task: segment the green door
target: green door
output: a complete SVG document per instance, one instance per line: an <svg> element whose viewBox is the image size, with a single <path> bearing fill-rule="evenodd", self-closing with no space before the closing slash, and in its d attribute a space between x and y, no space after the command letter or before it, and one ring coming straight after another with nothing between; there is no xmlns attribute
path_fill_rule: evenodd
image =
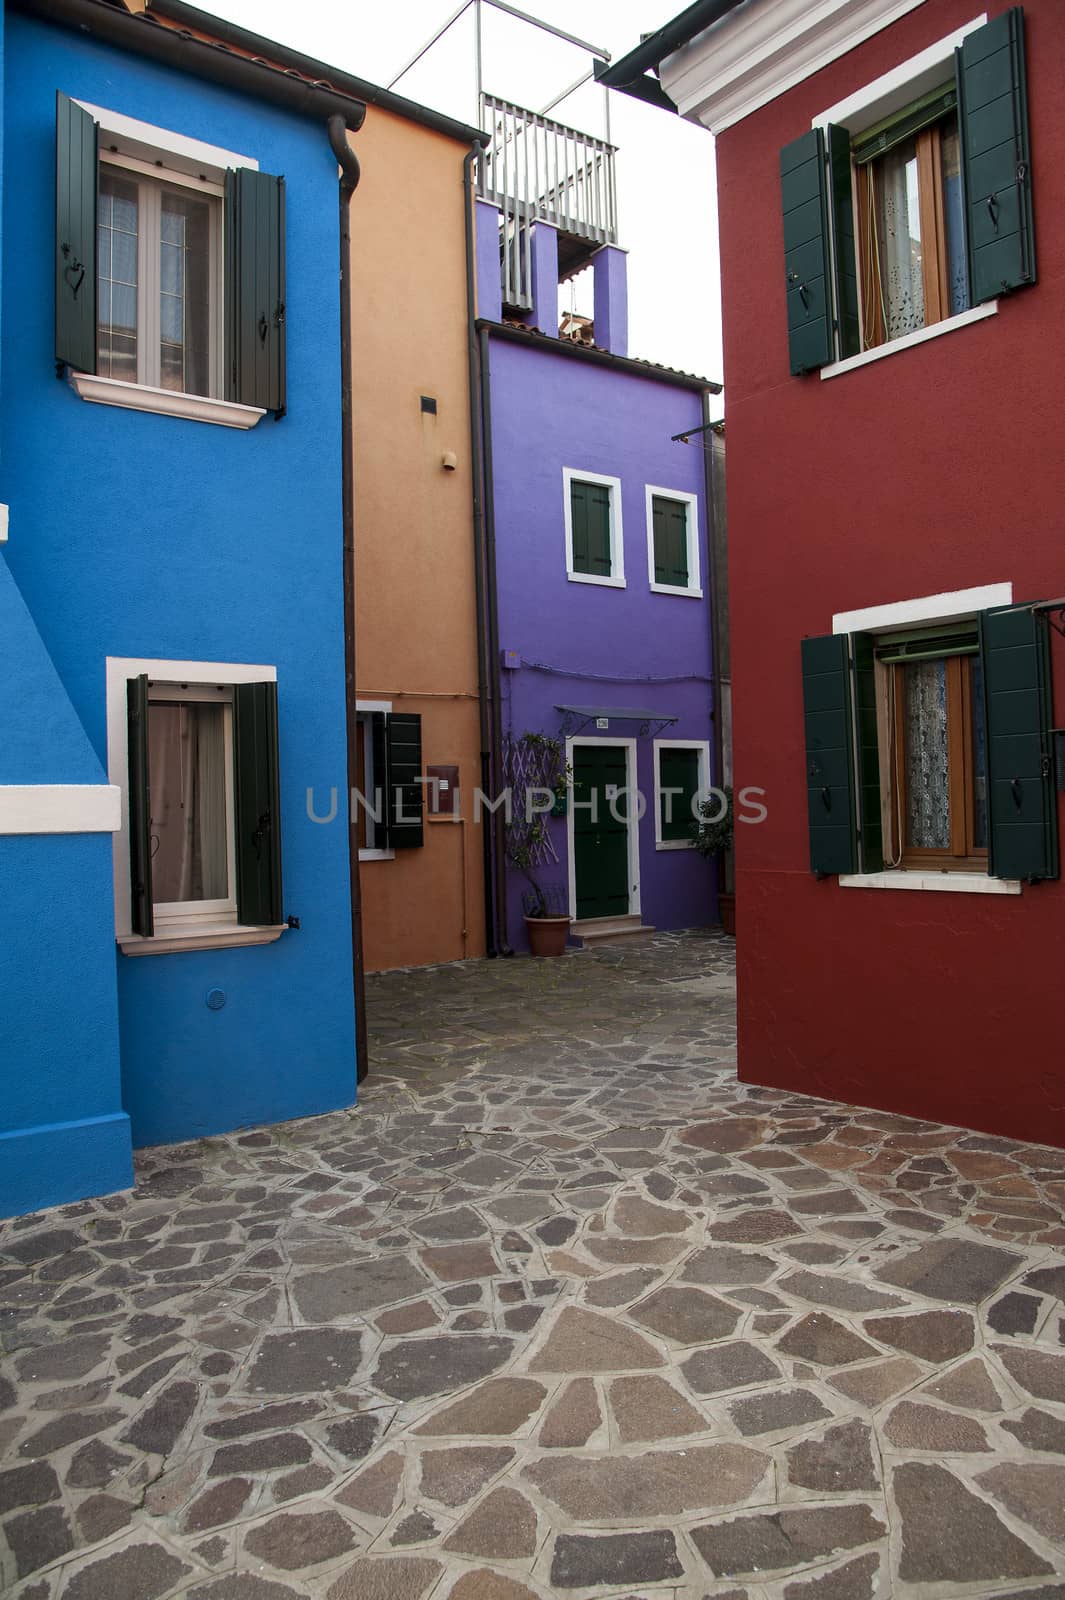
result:
<svg viewBox="0 0 1065 1600"><path fill-rule="evenodd" d="M628 778L625 746L601 745L576 745L573 750L573 840L577 919L627 916L630 911L630 880L628 825L627 820L629 796L625 795L611 809L611 796L626 790Z"/></svg>

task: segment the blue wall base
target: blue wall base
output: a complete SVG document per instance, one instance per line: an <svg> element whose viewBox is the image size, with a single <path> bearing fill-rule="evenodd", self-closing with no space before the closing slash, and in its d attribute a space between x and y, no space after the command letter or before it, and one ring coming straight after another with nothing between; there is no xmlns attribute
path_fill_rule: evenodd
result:
<svg viewBox="0 0 1065 1600"><path fill-rule="evenodd" d="M132 1187L134 1181L129 1117L122 1112L85 1120L39 1126L0 1134L0 1217L18 1215Z"/></svg>

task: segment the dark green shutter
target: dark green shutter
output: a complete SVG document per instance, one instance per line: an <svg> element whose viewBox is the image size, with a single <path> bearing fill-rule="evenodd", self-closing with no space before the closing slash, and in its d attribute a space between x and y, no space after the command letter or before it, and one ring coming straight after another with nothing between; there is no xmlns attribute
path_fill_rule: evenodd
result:
<svg viewBox="0 0 1065 1600"><path fill-rule="evenodd" d="M369 821L367 842L370 847L383 850L390 847L388 791L388 753L386 731L387 715L382 712L373 712L371 716L373 794L367 797L375 814Z"/></svg>
<svg viewBox="0 0 1065 1600"><path fill-rule="evenodd" d="M127 719L129 787L128 794L131 889L131 929L136 934L151 936L154 930L152 877L150 775L148 731L148 676L142 675L127 681Z"/></svg>
<svg viewBox="0 0 1065 1600"><path fill-rule="evenodd" d="M281 834L278 739L277 686L273 681L237 685L234 690L235 838L238 923L274 927L282 922Z"/></svg>
<svg viewBox="0 0 1065 1600"><path fill-rule="evenodd" d="M844 358L860 353L859 297L856 258L852 188L851 142L847 130L837 125L827 127L828 154L834 246L834 276L839 334L840 356Z"/></svg>
<svg viewBox="0 0 1065 1600"><path fill-rule="evenodd" d="M63 93L56 93L56 227L55 360L82 372L95 373L97 362L97 195L98 173L97 125L90 115Z"/></svg>
<svg viewBox="0 0 1065 1600"><path fill-rule="evenodd" d="M572 571L595 576L612 576L610 529L610 488L605 485L573 479L570 484Z"/></svg>
<svg viewBox="0 0 1065 1600"><path fill-rule="evenodd" d="M1049 735L1052 718L1048 627L1030 608L984 611L980 616L980 640L985 690L987 737L989 833L989 872L999 878L1032 880L1058 877L1057 809Z"/></svg>
<svg viewBox="0 0 1065 1600"><path fill-rule="evenodd" d="M420 715L393 713L386 717L388 844L393 849L415 848L424 845L423 819L424 789L419 780L422 775L421 721Z"/></svg>
<svg viewBox="0 0 1065 1600"><path fill-rule="evenodd" d="M700 752L695 747L661 747L659 753L659 776L660 788L659 801L660 833L662 841L693 840L698 821L692 812L692 802L699 789ZM667 816L665 790L682 790L680 794L670 795L671 813Z"/></svg>
<svg viewBox="0 0 1065 1600"><path fill-rule="evenodd" d="M857 835L853 767L853 733L847 635L831 635L802 640L802 659L810 853L810 868L818 876L857 871Z"/></svg>
<svg viewBox="0 0 1065 1600"><path fill-rule="evenodd" d="M857 634L853 636L854 701L857 742L859 840L862 872L877 872L883 870L884 864L880 779L880 759L877 720L874 641L869 635Z"/></svg>
<svg viewBox="0 0 1065 1600"><path fill-rule="evenodd" d="M831 265L824 135L817 127L782 149L780 156L790 370L799 376L834 360L831 296Z"/></svg>
<svg viewBox="0 0 1065 1600"><path fill-rule="evenodd" d="M655 582L672 587L687 588L690 581L688 561L688 507L686 503L659 496L652 496L652 522Z"/></svg>
<svg viewBox="0 0 1065 1600"><path fill-rule="evenodd" d="M1034 283L1036 277L1022 7L1013 7L965 38L956 56L960 132L967 208L969 267L972 302L977 305L1011 289Z"/></svg>
<svg viewBox="0 0 1065 1600"><path fill-rule="evenodd" d="M225 327L227 399L283 414L286 403L285 272L285 179L249 169L230 170L226 177Z"/></svg>

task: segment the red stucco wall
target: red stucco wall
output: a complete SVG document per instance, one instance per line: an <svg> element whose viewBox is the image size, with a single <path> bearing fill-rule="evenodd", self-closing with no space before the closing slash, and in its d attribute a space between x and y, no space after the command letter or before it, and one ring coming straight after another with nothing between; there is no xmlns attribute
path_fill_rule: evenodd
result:
<svg viewBox="0 0 1065 1600"><path fill-rule="evenodd" d="M808 129L812 117L980 13L970 0L930 0L901 21L718 138L724 306L736 783L767 788L768 822L736 828L740 1076L747 1082L776 1085L1065 1146L1065 1086L1061 1008L1065 987L1065 882L1029 886L1017 897L848 889L809 874L799 647L802 636L831 632L833 612L1011 579L1017 600L1065 595L1065 459L1061 418L1065 359L1065 37L1059 0L1031 0L1025 5L1038 284L999 302L999 315L829 381L789 377L778 168L779 147ZM1056 720L1065 726L1065 640L1054 637Z"/></svg>

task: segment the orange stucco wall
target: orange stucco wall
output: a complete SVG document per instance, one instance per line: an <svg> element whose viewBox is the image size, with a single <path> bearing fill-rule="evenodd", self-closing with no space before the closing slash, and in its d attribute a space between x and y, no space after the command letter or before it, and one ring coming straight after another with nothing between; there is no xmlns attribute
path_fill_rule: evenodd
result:
<svg viewBox="0 0 1065 1600"><path fill-rule="evenodd" d="M394 860L361 862L366 968L373 970L481 955L485 949L480 828L472 822L472 799L480 774L465 273L463 162L468 146L371 105L362 130L350 138L363 170L352 204L357 695L360 700L391 701L394 710L421 714L424 763L459 764L465 822L426 820L424 848L397 852ZM421 396L436 398L436 415L421 411ZM441 466L446 451L458 458L454 471Z"/></svg>

